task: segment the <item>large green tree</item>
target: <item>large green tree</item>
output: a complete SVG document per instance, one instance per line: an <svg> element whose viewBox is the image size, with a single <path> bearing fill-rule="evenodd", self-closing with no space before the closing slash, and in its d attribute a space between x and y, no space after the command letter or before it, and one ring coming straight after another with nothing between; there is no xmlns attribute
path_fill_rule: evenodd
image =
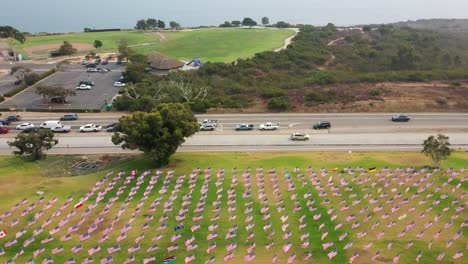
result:
<svg viewBox="0 0 468 264"><path fill-rule="evenodd" d="M70 96L76 96L76 91L72 89L67 89L63 87L59 86L40 86L36 88L36 93L43 96L44 101L48 98L59 98L62 100L60 101L65 101L66 98Z"/></svg>
<svg viewBox="0 0 468 264"><path fill-rule="evenodd" d="M26 40L25 35L16 29L10 26L0 26L0 38L12 38L22 43L24 43Z"/></svg>
<svg viewBox="0 0 468 264"><path fill-rule="evenodd" d="M256 24L258 23L251 18L247 17L243 19L242 24L244 26L252 27L258 25Z"/></svg>
<svg viewBox="0 0 468 264"><path fill-rule="evenodd" d="M57 144L58 144L58 140L54 138L53 132L47 129L41 129L36 132L24 133L20 133L16 136L14 141L10 142L10 141L7 142L10 147L14 147L19 150L13 152L16 154L19 155L29 155L32 160L44 159L46 156L45 151L50 149Z"/></svg>
<svg viewBox="0 0 468 264"><path fill-rule="evenodd" d="M62 45L59 48L59 53L62 55L66 55L71 57L71 55L75 54L77 51L77 49L73 47L73 45L68 41L64 41Z"/></svg>
<svg viewBox="0 0 468 264"><path fill-rule="evenodd" d="M422 153L427 156L433 161L433 165L437 167L440 166L441 161L447 159L450 155L452 151L450 147L449 137L439 133L436 137L432 135L427 138L423 143L423 148Z"/></svg>
<svg viewBox="0 0 468 264"><path fill-rule="evenodd" d="M158 162L158 164L167 164L171 155L175 153L177 149L185 140L185 138L189 137L198 131L199 126L195 117L190 108L186 104L174 103L169 104L160 104L152 111L148 113L142 112L136 112L129 116L124 116L119 119L119 123L115 128L117 132L112 137L112 142L117 145L121 145L122 149L140 150L144 152L148 157Z"/></svg>
<svg viewBox="0 0 468 264"><path fill-rule="evenodd" d="M138 20L135 27L134 28L138 30L147 30L148 28L146 21L143 19L139 20Z"/></svg>
<svg viewBox="0 0 468 264"><path fill-rule="evenodd" d="M269 23L269 18L267 17L263 17L262 20L262 24L264 25L268 25Z"/></svg>
<svg viewBox="0 0 468 264"><path fill-rule="evenodd" d="M125 59L128 61L132 55L133 53L130 47L129 48L128 40L124 38L123 38L119 41L118 48L118 53L119 51L118 59L121 60Z"/></svg>
<svg viewBox="0 0 468 264"><path fill-rule="evenodd" d="M93 46L97 49L103 46L103 45L102 41L98 40L95 40L93 44Z"/></svg>
<svg viewBox="0 0 468 264"><path fill-rule="evenodd" d="M181 26L178 22L172 21L170 21L169 26L170 24L170 28L175 29L177 29L181 27Z"/></svg>

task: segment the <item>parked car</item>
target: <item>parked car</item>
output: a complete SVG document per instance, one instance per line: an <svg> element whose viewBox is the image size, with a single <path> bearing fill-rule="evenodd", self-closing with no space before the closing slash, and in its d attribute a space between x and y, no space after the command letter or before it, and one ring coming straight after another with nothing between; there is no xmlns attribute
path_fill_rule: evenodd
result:
<svg viewBox="0 0 468 264"><path fill-rule="evenodd" d="M396 116L392 116L391 121L396 122L406 122L410 121L410 117L409 117L405 115L394 115Z"/></svg>
<svg viewBox="0 0 468 264"><path fill-rule="evenodd" d="M68 113L70 114L66 114L59 119L62 121L69 121L76 120L78 119L78 115L75 113Z"/></svg>
<svg viewBox="0 0 468 264"><path fill-rule="evenodd" d="M97 65L93 63L89 63L85 66L88 68L95 68L96 66Z"/></svg>
<svg viewBox="0 0 468 264"><path fill-rule="evenodd" d="M15 85L20 85L22 82L23 81L19 79L15 81L14 84Z"/></svg>
<svg viewBox="0 0 468 264"><path fill-rule="evenodd" d="M27 128L31 128L35 127L34 124L30 123L24 123L20 124L16 126L16 130L23 130Z"/></svg>
<svg viewBox="0 0 468 264"><path fill-rule="evenodd" d="M119 82L115 82L114 85L114 87L124 87L125 85L125 83L121 82L117 81Z"/></svg>
<svg viewBox="0 0 468 264"><path fill-rule="evenodd" d="M78 86L75 88L78 90L91 90L91 86L90 85L82 84Z"/></svg>
<svg viewBox="0 0 468 264"><path fill-rule="evenodd" d="M51 131L57 133L67 133L71 131L71 126L60 125L62 126L58 126L51 128Z"/></svg>
<svg viewBox="0 0 468 264"><path fill-rule="evenodd" d="M9 119L3 118L5 119L0 119L0 124L5 126L10 125L11 121L7 120Z"/></svg>
<svg viewBox="0 0 468 264"><path fill-rule="evenodd" d="M20 132L22 133L26 133L37 132L39 131L39 128L35 127L31 127L29 128L24 129Z"/></svg>
<svg viewBox="0 0 468 264"><path fill-rule="evenodd" d="M122 63L122 61L121 60L117 60L116 63L117 65L121 65Z"/></svg>
<svg viewBox="0 0 468 264"><path fill-rule="evenodd" d="M101 59L100 58L96 58L95 62L93 62L97 65L99 65L101 63Z"/></svg>
<svg viewBox="0 0 468 264"><path fill-rule="evenodd" d="M331 128L331 123L328 121L321 121L313 125L313 129L327 129Z"/></svg>
<svg viewBox="0 0 468 264"><path fill-rule="evenodd" d="M309 135L305 133L301 132L296 132L291 134L291 140L296 141L300 140L305 141L309 140Z"/></svg>
<svg viewBox="0 0 468 264"><path fill-rule="evenodd" d="M107 59L106 61L105 59L104 62L103 60L101 64L103 65L107 65L108 63Z"/></svg>
<svg viewBox="0 0 468 264"><path fill-rule="evenodd" d="M204 124L200 126L200 131L214 131L216 128L217 127L213 124Z"/></svg>
<svg viewBox="0 0 468 264"><path fill-rule="evenodd" d="M6 118L6 119L11 122L21 121L22 119L20 115L11 115Z"/></svg>
<svg viewBox="0 0 468 264"><path fill-rule="evenodd" d="M82 85L83 84L91 86L94 86L95 84L95 82L93 81L86 80L88 81L80 81L78 85Z"/></svg>
<svg viewBox="0 0 468 264"><path fill-rule="evenodd" d="M79 128L79 132L96 132L101 131L102 128L101 125L89 124L85 124L87 125L82 126Z"/></svg>
<svg viewBox="0 0 468 264"><path fill-rule="evenodd" d="M9 132L11 130L9 129L11 128L7 127L0 126L0 134L5 134Z"/></svg>
<svg viewBox="0 0 468 264"><path fill-rule="evenodd" d="M87 60L83 60L81 63L81 65L88 65L89 63L89 61Z"/></svg>
<svg viewBox="0 0 468 264"><path fill-rule="evenodd" d="M270 122L266 122L268 123L260 124L259 129L263 131L266 130L275 130L279 129L279 124L274 124Z"/></svg>
<svg viewBox="0 0 468 264"><path fill-rule="evenodd" d="M248 124L240 124L236 126L235 129L237 131L249 131L254 129L254 125Z"/></svg>
<svg viewBox="0 0 468 264"><path fill-rule="evenodd" d="M94 68L87 68L87 72L98 72L98 69Z"/></svg>

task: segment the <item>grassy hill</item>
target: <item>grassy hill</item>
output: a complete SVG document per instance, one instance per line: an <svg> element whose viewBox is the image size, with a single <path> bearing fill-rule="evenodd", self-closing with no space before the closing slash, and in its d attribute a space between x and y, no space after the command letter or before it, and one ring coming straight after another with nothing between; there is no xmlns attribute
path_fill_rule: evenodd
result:
<svg viewBox="0 0 468 264"><path fill-rule="evenodd" d="M215 153L179 153L172 158L170 165L162 170L156 183L149 180L158 174L148 160L136 158L97 173L71 177L56 172L80 158L71 156L50 156L48 160L30 164L12 156L0 156L0 215L10 209L12 215L3 217L3 227L9 231L8 236L0 241L0 247L6 251L0 258L3 262L11 258L23 248L24 252L15 262L24 263L33 256L33 252L42 247L46 249L34 261L39 262L51 255L56 263L61 263L73 256L78 263L89 257L88 250L98 245L101 250L93 255L95 263L107 256L112 255L115 263L123 263L130 255L127 251L143 233L144 237L139 243L141 249L135 253L136 262L155 254L158 264L164 257L175 255L178 263L191 253L195 253L195 263L204 263L211 256L216 256L216 263L221 263L227 252L225 248L229 243L237 242L237 248L233 251L235 258L229 263L240 263L247 254L247 248L255 242L254 250L256 257L252 263L270 263L275 253L279 254L278 263L284 263L293 252L297 254L296 263L300 262L307 252L312 252L312 263L346 263L355 252L360 252L356 263L367 262L380 250L379 259L392 259L401 252L400 264L413 263L419 251L423 251L420 263L433 263L440 251L447 253L441 264L453 261L452 256L465 247L466 228L459 227L466 219L462 210L447 228L442 227L456 215L455 210L466 201L467 171L458 171L466 165L467 153L456 153L444 163L442 171L419 171L430 162L419 153L325 153ZM144 170L153 169L147 176L126 181L129 171L139 169L138 178ZM204 188L208 190L203 212L194 213ZM101 215L96 231L91 231L89 239L79 242L79 236L85 233ZM127 239L119 243L115 242L122 229L130 220L132 228L126 232ZM98 239L114 219L116 224L104 242L98 243ZM184 242L193 235L198 248L194 251L187 251ZM64 224L49 243L41 243L60 222ZM82 208L73 211L73 206L89 191L90 196ZM98 197L100 192L103 198L86 216L82 214ZM81 222L77 231L71 232L71 240L61 241L71 227ZM237 225L236 238L225 239L228 229ZM26 232L18 237L16 243L8 247L4 245L24 228ZM186 219L178 222L175 218L183 207L187 207ZM300 234L310 233L308 246L302 248ZM463 234L446 249L446 244L459 229ZM282 227L286 223L290 225L284 229L293 232L293 237L283 239ZM433 241L431 250L427 249L433 235L443 228L441 236ZM417 223L401 237L397 237L398 233L413 222ZM266 205L271 216L269 220L261 220L265 213L260 212ZM71 248L81 244L85 250L75 254L70 253ZM32 236L33 230L38 232L32 244L24 246L24 242ZM108 248L119 244L122 249L112 254L106 252ZM253 217L251 230L246 230L246 218L249 214ZM216 241L217 247L210 254L206 253L206 247ZM217 212L214 203L221 194L221 211ZM292 247L286 254L282 249L288 240L292 242ZM236 208L228 213L228 200L236 202ZM106 205L113 196L117 198L106 214ZM338 255L331 260L326 255L335 248ZM174 244L180 245L178 250L168 253L167 248ZM63 252L52 255L51 250L63 245ZM170 237L179 232L182 238L171 243ZM184 197L190 193L191 203L182 206ZM207 235L217 231L218 237L208 242ZM39 227L50 217L52 222L41 231ZM182 230L174 231L174 227L181 222L185 224ZM201 228L192 232L190 228L198 222ZM251 231L256 236L253 240L245 241ZM44 206L55 197L57 201L48 208ZM323 244L333 242L333 246L324 251ZM213 232L208 232L208 226L219 224ZM199 221L191 221L196 214L204 217ZM359 239L355 236L366 230L367 235ZM377 173L366 172L369 167L376 167ZM125 208L125 212L115 220L120 208ZM151 252L146 249L156 244L159 248ZM174 201L170 210L166 203L173 197ZM264 249L273 239L275 243L269 250ZM153 186L147 197L143 194L149 186ZM356 216L352 222L344 220L350 215ZM262 229L271 220L272 229ZM42 208L42 215L36 217L36 224L32 220ZM158 220L164 215L168 215L169 221ZM148 211L157 200L154 213ZM164 230L157 230L163 223L168 224ZM411 241L415 242L406 250L402 249ZM423 225L429 221L432 225L424 230ZM15 210L11 210L26 197L27 202L19 204ZM421 229L425 231L422 237L416 238ZM125 171L122 177L117 177L118 171ZM302 215L305 227L299 227ZM158 240L153 240L159 233L163 236ZM461 264L466 256L454 262ZM244 197L250 188L251 197ZM218 214L219 220L209 220ZM382 211L373 210L379 206L383 207ZM394 247L386 248L391 240ZM288 220L280 220L287 213ZM445 169L453 167L456 173ZM282 199L283 205L274 205ZM305 203L314 200L313 206ZM408 203L400 203L409 197ZM357 227L352 227L356 222L361 224ZM275 233L267 237L273 228ZM343 248L352 242L349 249ZM246 176L250 167L250 178ZM245 213L251 206L253 211ZM384 232L380 239L375 237ZM43 190L41 196L35 193ZM284 211L277 210L284 205ZM386 216L392 210L398 211ZM395 222L391 228L386 225ZM102 185L94 185L102 180ZM343 239L338 238L347 232ZM340 209L347 205L349 209ZM73 200L67 203L70 196ZM141 211L135 209L141 206Z"/></svg>
<svg viewBox="0 0 468 264"><path fill-rule="evenodd" d="M22 54L29 54L24 48L34 48L33 55L43 55L54 48L43 46L46 45L61 44L64 40L74 43L93 44L95 39L103 41L103 47L97 50L96 53L105 52L116 52L118 43L120 39L124 38L128 39L129 45L137 52L145 54L155 50L167 54L176 58L188 60L197 57L204 61L219 62L229 62L234 61L239 58L248 58L259 52L276 49L284 45L284 40L294 34L294 31L284 29L280 30L270 29L244 29L240 28L226 29L203 29L190 31L164 32L145 32L131 31L107 32L77 33L28 37L24 44L17 43L16 47Z"/></svg>

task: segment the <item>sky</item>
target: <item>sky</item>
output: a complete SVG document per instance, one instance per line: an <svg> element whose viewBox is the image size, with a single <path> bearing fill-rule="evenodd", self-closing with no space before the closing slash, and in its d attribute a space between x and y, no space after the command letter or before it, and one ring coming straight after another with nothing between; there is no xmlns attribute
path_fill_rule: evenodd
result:
<svg viewBox="0 0 468 264"><path fill-rule="evenodd" d="M237 0L233 1L219 0L179 0L175 1L159 0L86 0L72 1L50 0L0 0L0 4L4 2L0 18L0 25L10 25L22 31L33 32L61 32L82 31L84 27L97 28L132 28L138 19L151 17L167 21L176 21L184 26L219 25L225 21L240 20L244 17L251 17L259 22L262 16L268 16L271 22L282 20L292 23L323 25L331 22L341 26L372 23L376 24L430 18L468 18L468 0L286 0Z"/></svg>

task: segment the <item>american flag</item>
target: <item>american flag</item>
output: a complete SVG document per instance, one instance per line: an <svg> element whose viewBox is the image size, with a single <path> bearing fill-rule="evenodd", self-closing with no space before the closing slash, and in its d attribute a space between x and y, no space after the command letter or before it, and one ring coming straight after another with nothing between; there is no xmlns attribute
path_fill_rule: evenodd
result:
<svg viewBox="0 0 468 264"><path fill-rule="evenodd" d="M149 257L143 259L143 263L145 264L150 263L156 261L156 256L153 255Z"/></svg>
<svg viewBox="0 0 468 264"><path fill-rule="evenodd" d="M72 264L76 263L75 258L71 257L73 258L70 258L63 263L65 264Z"/></svg>
<svg viewBox="0 0 468 264"><path fill-rule="evenodd" d="M286 243L282 248L285 253L287 253L290 249L292 247L292 243L290 241Z"/></svg>
<svg viewBox="0 0 468 264"><path fill-rule="evenodd" d="M89 233L85 233L85 234L80 235L79 240L80 238L80 242L84 241L90 238L90 234Z"/></svg>
<svg viewBox="0 0 468 264"><path fill-rule="evenodd" d="M134 263L133 262L135 261L135 257L133 254L131 255L125 260L124 264Z"/></svg>
<svg viewBox="0 0 468 264"><path fill-rule="evenodd" d="M112 256L108 256L106 257L102 259L101 259L100 263L103 264L111 263L113 262L113 258Z"/></svg>
<svg viewBox="0 0 468 264"><path fill-rule="evenodd" d="M54 255L59 253L63 251L64 249L62 245L61 245L57 247L52 249L51 253L54 254Z"/></svg>
<svg viewBox="0 0 468 264"><path fill-rule="evenodd" d="M21 250L15 254L14 259L16 259L22 255L24 254L24 250L22 247Z"/></svg>
<svg viewBox="0 0 468 264"><path fill-rule="evenodd" d="M186 257L185 258L185 263L189 263L193 261L194 259L195 261L195 256L196 255L192 254Z"/></svg>
<svg viewBox="0 0 468 264"><path fill-rule="evenodd" d="M22 236L27 232L25 228L22 228L21 230L17 232L15 236L17 237L15 238L20 238Z"/></svg>
<svg viewBox="0 0 468 264"><path fill-rule="evenodd" d="M147 251L147 253L152 252L160 248L159 247L157 244L154 244L154 245L147 249L146 253Z"/></svg>
<svg viewBox="0 0 468 264"><path fill-rule="evenodd" d="M236 247L237 249L237 244L238 243L234 242L229 244L226 246L226 251L230 252L231 251L235 249Z"/></svg>
<svg viewBox="0 0 468 264"><path fill-rule="evenodd" d="M101 250L100 246L98 245L88 250L88 254L91 255L93 255Z"/></svg>
<svg viewBox="0 0 468 264"><path fill-rule="evenodd" d="M46 244L52 241L53 241L53 237L51 236L50 236L45 239L41 241L41 244Z"/></svg>
<svg viewBox="0 0 468 264"><path fill-rule="evenodd" d="M46 264L53 263L54 262L52 257L48 256L50 257L48 257L42 261L42 264Z"/></svg>
<svg viewBox="0 0 468 264"><path fill-rule="evenodd" d="M291 254L288 258L287 262L288 264L292 264L294 261L296 257L296 253L292 253L294 254Z"/></svg>
<svg viewBox="0 0 468 264"><path fill-rule="evenodd" d="M24 240L23 247L26 247L32 243L33 243L35 239L33 238L35 237L32 237L30 238L25 241Z"/></svg>
<svg viewBox="0 0 468 264"><path fill-rule="evenodd" d="M463 251L458 251L458 252L454 254L452 258L454 259L458 259L463 257L464 253L463 255Z"/></svg>
<svg viewBox="0 0 468 264"><path fill-rule="evenodd" d="M75 254L83 250L83 248L81 244L78 245L71 248L71 252Z"/></svg>
<svg viewBox="0 0 468 264"><path fill-rule="evenodd" d="M226 262L233 258L234 258L234 253L233 252L229 252L225 257L224 255L224 262Z"/></svg>
<svg viewBox="0 0 468 264"><path fill-rule="evenodd" d="M126 233L121 233L121 235L117 238L117 242L119 242L123 241L126 237Z"/></svg>
<svg viewBox="0 0 468 264"><path fill-rule="evenodd" d="M62 241L66 241L71 240L72 236L69 234L66 235L61 237L60 240L60 241L64 242Z"/></svg>
<svg viewBox="0 0 468 264"><path fill-rule="evenodd" d="M136 244L132 247L128 248L128 253L133 253L139 250L140 248L140 244L136 243L138 244Z"/></svg>

